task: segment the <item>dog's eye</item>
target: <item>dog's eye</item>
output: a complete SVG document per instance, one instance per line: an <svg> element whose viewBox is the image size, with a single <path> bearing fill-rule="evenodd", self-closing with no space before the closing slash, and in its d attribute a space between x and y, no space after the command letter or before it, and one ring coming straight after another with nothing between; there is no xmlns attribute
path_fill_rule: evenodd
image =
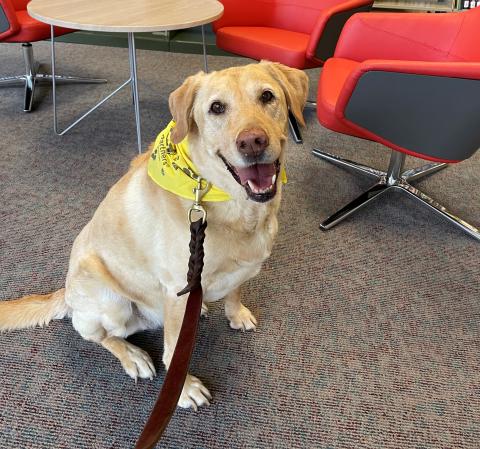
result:
<svg viewBox="0 0 480 449"><path fill-rule="evenodd" d="M215 101L211 104L210 108L210 112L211 112L216 115L217 115L221 114L225 112L225 104L224 104L219 101Z"/></svg>
<svg viewBox="0 0 480 449"><path fill-rule="evenodd" d="M269 90L265 90L261 95L260 100L265 104L269 103L275 98L273 93Z"/></svg>

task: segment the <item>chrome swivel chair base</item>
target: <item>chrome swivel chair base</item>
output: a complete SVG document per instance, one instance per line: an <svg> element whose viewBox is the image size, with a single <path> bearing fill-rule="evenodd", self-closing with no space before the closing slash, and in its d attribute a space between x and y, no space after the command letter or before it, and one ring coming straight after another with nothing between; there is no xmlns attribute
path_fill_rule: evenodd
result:
<svg viewBox="0 0 480 449"><path fill-rule="evenodd" d="M341 158L314 148L312 153L316 156L333 164L376 179L375 184L351 202L325 220L319 227L323 230L328 230L384 193L391 189L405 193L452 223L474 238L480 241L480 230L469 224L450 212L446 208L424 193L410 184L446 167L447 163L429 163L417 168L403 171L406 154L393 150L387 172L382 171Z"/></svg>
<svg viewBox="0 0 480 449"><path fill-rule="evenodd" d="M32 109L34 94L36 85L39 84L52 83L52 75L48 74L38 73L39 63L34 60L32 44L28 43L23 43L22 47L25 63L26 73L23 75L4 77L0 77L0 87L25 87L24 104L24 112L30 112ZM84 84L91 83L105 83L108 81L104 79L98 79L78 77L57 75L56 74L55 79L57 83L66 84L80 83Z"/></svg>
<svg viewBox="0 0 480 449"><path fill-rule="evenodd" d="M300 144L304 143L303 142L303 138L300 129L299 125L295 117L290 110L288 113L288 121L291 134L293 139L295 143Z"/></svg>
<svg viewBox="0 0 480 449"><path fill-rule="evenodd" d="M294 142L298 144L302 144L303 142L303 138L301 133L300 128L296 119L291 112L290 110L289 112L288 119L290 132L291 132ZM317 103L313 101L307 100L306 105L305 103L305 108L314 109L316 108L317 104Z"/></svg>

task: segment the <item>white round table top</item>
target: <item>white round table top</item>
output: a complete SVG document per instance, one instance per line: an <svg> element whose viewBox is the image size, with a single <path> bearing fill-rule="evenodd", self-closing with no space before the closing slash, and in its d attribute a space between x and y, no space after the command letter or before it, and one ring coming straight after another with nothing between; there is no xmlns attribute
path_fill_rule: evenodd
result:
<svg viewBox="0 0 480 449"><path fill-rule="evenodd" d="M79 30L121 32L150 32L180 29L192 27L212 22L223 14L223 5L215 0L33 0L27 4L28 13L34 18L48 24Z"/></svg>

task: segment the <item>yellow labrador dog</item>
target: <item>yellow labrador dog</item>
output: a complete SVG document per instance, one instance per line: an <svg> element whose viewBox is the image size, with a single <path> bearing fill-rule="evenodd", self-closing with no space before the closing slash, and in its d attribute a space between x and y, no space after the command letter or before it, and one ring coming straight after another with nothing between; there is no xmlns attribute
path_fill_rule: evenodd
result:
<svg viewBox="0 0 480 449"><path fill-rule="evenodd" d="M206 74L202 72L190 77L170 95L169 104L175 123L170 136L175 144L188 137L190 157L202 177L229 194L229 201L207 203L208 225L205 243L205 264L202 279L204 301L209 302L225 298L225 314L234 329L253 330L257 323L255 317L241 302L240 286L259 272L263 262L270 254L277 229L277 215L281 193L280 170L284 163L288 108L303 125L302 113L308 90L308 78L302 71L263 61L259 63ZM73 244L65 288L51 294L28 296L20 299L0 302L0 331L46 324L51 320L71 316L73 326L83 338L100 344L118 358L128 375L135 379L154 377L155 369L148 354L124 339L131 334L146 329L164 327L164 364L168 369L182 321L187 295L179 298L176 294L185 286L189 254L189 228L187 212L192 202L157 186L148 175L147 167L151 149L132 162L130 169L111 189ZM198 378L188 374L178 406L195 408L208 403L211 395Z"/></svg>

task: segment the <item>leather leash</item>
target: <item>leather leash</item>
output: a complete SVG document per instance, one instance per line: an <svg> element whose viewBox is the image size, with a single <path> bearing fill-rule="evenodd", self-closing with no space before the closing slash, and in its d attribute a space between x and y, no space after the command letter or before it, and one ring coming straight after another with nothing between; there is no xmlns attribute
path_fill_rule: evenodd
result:
<svg viewBox="0 0 480 449"><path fill-rule="evenodd" d="M201 313L202 300L201 274L203 269L205 229L207 225L206 218L206 212L200 204L202 195L210 188L208 184L202 189L202 178L197 178L197 187L194 191L195 195L195 200L188 214L190 225L191 240L189 246L190 251L189 266L187 277L187 286L176 295L180 296L189 293L182 325L172 359L160 392L153 409L136 444L134 449L153 449L161 437L169 422L175 410L184 385L195 343L196 334ZM193 221L193 213L201 213L201 219Z"/></svg>

